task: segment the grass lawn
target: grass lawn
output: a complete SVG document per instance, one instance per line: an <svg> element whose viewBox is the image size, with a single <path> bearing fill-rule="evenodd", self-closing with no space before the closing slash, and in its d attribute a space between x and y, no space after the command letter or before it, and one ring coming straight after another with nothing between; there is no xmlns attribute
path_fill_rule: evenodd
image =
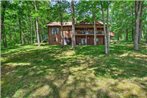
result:
<svg viewBox="0 0 147 98"><path fill-rule="evenodd" d="M1 86L2 90L1 94L1 98L147 98L147 46L143 44L141 46L141 51L133 51L133 44L123 43L125 42L111 45L111 53L108 57L104 55L104 46L77 46L75 50L70 49L70 46L67 46L62 49L60 46L51 46L47 45L39 47L31 45L17 47L17 48L2 50L1 61L1 68L2 72L1 79Z"/></svg>

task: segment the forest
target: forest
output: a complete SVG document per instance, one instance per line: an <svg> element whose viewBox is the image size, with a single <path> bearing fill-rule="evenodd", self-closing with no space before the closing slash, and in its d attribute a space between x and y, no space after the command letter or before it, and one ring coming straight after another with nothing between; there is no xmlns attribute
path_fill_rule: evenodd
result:
<svg viewBox="0 0 147 98"><path fill-rule="evenodd" d="M147 96L147 0L73 0L1 0L0 4L1 8L1 74L1 98L146 98ZM76 24L83 22L92 23L94 35L93 45L77 45L75 40L76 28L75 30ZM61 33L61 45L52 45L48 42L49 38L49 30L47 24L51 23L54 22L59 22L61 26L60 35ZM63 28L64 22L71 22L72 32L71 41L71 45L64 45ZM97 45L96 32L97 32L96 25L97 21L101 21L103 23L104 45ZM114 32L114 37L110 38L110 32Z"/></svg>
<svg viewBox="0 0 147 98"><path fill-rule="evenodd" d="M48 33L47 28L47 23L55 21L63 22L66 21L72 21L72 13L70 5L70 1L63 0L59 1L53 0L52 2L48 1L27 1L11 0L9 1L5 1L1 2L2 13L1 17L2 17L1 23L2 31L2 47L6 47L13 46L20 44L21 45L37 43L38 41L41 42L46 39ZM91 1L75 1L73 6L75 7L74 12L74 19L76 19L76 22L85 21L89 22L98 21L105 21L109 24L109 31L115 32L115 40L133 41L137 41L133 43L138 45L141 41L146 42L147 42L147 16L146 18L147 13L146 6L147 6L147 2L145 1L135 2L131 1L114 1L109 2ZM137 28L136 23L137 17L139 17L138 23L139 27L139 34L135 33ZM109 15L103 17L102 9L103 11L104 9L104 14L107 14L107 9ZM138 8L141 7L140 9ZM106 20L108 17L107 21ZM136 2L136 6L135 5Z"/></svg>

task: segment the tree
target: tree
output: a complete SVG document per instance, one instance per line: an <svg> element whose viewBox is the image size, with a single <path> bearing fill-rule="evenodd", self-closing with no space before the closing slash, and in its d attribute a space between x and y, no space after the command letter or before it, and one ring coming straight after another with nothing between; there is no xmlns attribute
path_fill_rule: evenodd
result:
<svg viewBox="0 0 147 98"><path fill-rule="evenodd" d="M143 11L142 15L143 13L142 18L142 40L143 38L146 43L147 43L147 28L146 30L147 26L147 9L146 11L147 5L147 1L144 1L143 7Z"/></svg>
<svg viewBox="0 0 147 98"><path fill-rule="evenodd" d="M7 48L7 39L5 31L5 23L4 25L5 17L5 13L6 9L8 6L8 1L2 1L1 3L2 9L2 10L1 14L2 12L1 17L2 17L1 20L1 30L3 42L4 47Z"/></svg>
<svg viewBox="0 0 147 98"><path fill-rule="evenodd" d="M36 15L36 21L35 19L36 27L36 33L37 37L36 35L37 38L38 46L40 46L40 42L39 29L38 19L38 15ZM34 5L36 13L38 14L37 11L38 13L37 2L34 0Z"/></svg>
<svg viewBox="0 0 147 98"><path fill-rule="evenodd" d="M97 38L96 35L97 30L96 23L96 8L97 10L96 6L98 2L94 1L90 1L93 3L92 6L93 4L92 9L92 14L93 18L94 30L94 45L97 45L96 38Z"/></svg>
<svg viewBox="0 0 147 98"><path fill-rule="evenodd" d="M22 15L22 11L23 13L22 6L22 2L20 0L18 7L19 5L18 12L18 16L19 14L18 18L19 24L20 36L20 42L23 46L24 42L24 40L23 36L24 34L23 35L22 24L22 17L21 19Z"/></svg>
<svg viewBox="0 0 147 98"><path fill-rule="evenodd" d="M104 20L104 24L105 26L104 30L105 32L107 49L107 50L109 54L109 34L109 30L113 31L118 39L121 40L132 41L133 38L134 40L134 49L140 41L145 41L145 38L147 41L147 30L146 32L147 24L147 20L146 16L147 12L143 7L147 5L146 1L136 1L136 2L132 1L117 1L113 2L112 0L110 7L108 1L102 1L102 5L99 1L86 0L78 1L73 0L74 4L65 0L45 1L35 1L37 0L29 1L20 1L16 0L4 1L2 0L1 3L1 22L2 46L6 47L13 46L14 46L18 44L32 44L36 42L39 44L42 41L46 38L47 40L47 35L48 33L46 24L50 22L57 21L61 23L61 37L62 35L61 41L62 47L64 44L63 27L63 23L67 21L74 21L72 22L73 28L75 28L75 22L79 23L79 22L83 21L93 23L94 39L94 45L96 45L96 21L99 20ZM72 9L74 9L72 13L74 14L71 14L70 9L72 12ZM75 32L75 30L76 29L72 29L72 32ZM69 7L69 3L71 3L71 7ZM103 9L100 9L100 5L101 5ZM143 6L139 7L141 6L139 5L145 5ZM138 21L140 22L136 22L136 20ZM135 3L139 2L141 3ZM138 32L140 33L135 33ZM71 38L74 39L76 38ZM71 42L74 43L76 42Z"/></svg>
<svg viewBox="0 0 147 98"><path fill-rule="evenodd" d="M69 4L70 6L69 2L68 2L64 0L57 0L59 1L52 2L52 6L51 10L52 12L52 16L53 20L51 21L59 21L61 26L60 30L61 40L61 47L65 46L64 45L64 35L63 32L64 34L63 29L63 23L64 21L68 21L70 17L68 14L67 10L69 9Z"/></svg>
<svg viewBox="0 0 147 98"><path fill-rule="evenodd" d="M135 25L135 33L134 44L134 48L135 50L139 50L139 38L141 31L141 27L142 29L141 24L141 19L142 13L143 1L135 1L135 16L136 20Z"/></svg>
<svg viewBox="0 0 147 98"><path fill-rule="evenodd" d="M62 2L59 0L58 3L59 8L58 6L59 10L59 14L61 27L61 33L60 31L61 35L61 44L62 48L64 45L64 41L63 28L63 15Z"/></svg>
<svg viewBox="0 0 147 98"><path fill-rule="evenodd" d="M109 11L109 2L107 1L103 1L102 3L101 1L101 6L102 16L104 28L104 33L105 47L105 54L108 55L109 53L109 48L110 36L109 38L110 34L109 36L108 25ZM105 8L106 10L106 17L105 14ZM105 20L105 18L106 18L106 19Z"/></svg>
<svg viewBox="0 0 147 98"><path fill-rule="evenodd" d="M133 12L134 6L134 2L132 1L114 1L116 2L111 2L112 7L111 5L110 7L111 11L110 13L111 21L111 29L114 33L115 31L115 34L117 38L117 40L123 40L128 41L133 39L134 33L133 34L134 30L134 20L135 22L134 14L134 10Z"/></svg>
<svg viewBox="0 0 147 98"><path fill-rule="evenodd" d="M94 45L96 45L97 44L96 39L97 38L96 35L97 30L96 25L97 19L100 19L100 12L98 15L99 9L99 1L91 1L93 0L88 1L84 0L86 1L82 0L84 1L80 1L77 6L78 13L77 17L78 15L78 20L80 21L84 21L93 23L93 28L94 38L93 42L94 40Z"/></svg>
<svg viewBox="0 0 147 98"><path fill-rule="evenodd" d="M106 13L107 13L106 22L107 26L106 24L106 31L107 43L107 51L109 51L105 53L108 54L109 54L110 50L109 48L110 44L110 40L109 27L109 3L111 2L107 2L107 6Z"/></svg>
<svg viewBox="0 0 147 98"><path fill-rule="evenodd" d="M75 15L74 4L74 0L71 0L71 8L72 20L72 48L75 48L76 43L75 42Z"/></svg>
<svg viewBox="0 0 147 98"><path fill-rule="evenodd" d="M11 0L9 1L2 1L1 4L6 3L8 4L4 4L6 6L4 11L2 7L2 11L2 17L3 23L1 24L2 28L2 45L5 46L14 46L18 44L32 44L37 41L36 27L36 16L38 19L38 26L39 36L41 37L40 41L45 38L46 35L47 37L47 29L46 24L54 19L52 16L54 16L50 13L50 6L51 8L50 1L35 1L37 4L37 13L35 10L34 3L35 5L34 1L23 1L13 0L13 3ZM30 11L31 9L31 13Z"/></svg>

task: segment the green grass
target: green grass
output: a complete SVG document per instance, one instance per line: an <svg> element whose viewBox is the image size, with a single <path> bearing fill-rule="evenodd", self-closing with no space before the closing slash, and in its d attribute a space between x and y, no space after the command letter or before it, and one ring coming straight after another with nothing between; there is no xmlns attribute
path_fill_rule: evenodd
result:
<svg viewBox="0 0 147 98"><path fill-rule="evenodd" d="M141 45L141 51L134 51L131 43L127 43L123 42L124 43L120 43L111 45L110 52L111 52L109 56L104 56L104 46L77 46L75 50L72 50L69 45L63 48L59 46L50 46L48 45L39 47L31 45L24 46L20 46L16 48L13 48L2 50L1 61L2 66L1 67L2 71L1 82L1 86L2 90L1 95L2 98L147 98L147 46L144 44Z"/></svg>

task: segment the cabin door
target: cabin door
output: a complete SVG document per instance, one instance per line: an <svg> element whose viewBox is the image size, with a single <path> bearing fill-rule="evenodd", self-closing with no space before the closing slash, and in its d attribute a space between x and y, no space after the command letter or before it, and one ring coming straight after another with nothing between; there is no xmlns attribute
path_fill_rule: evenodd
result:
<svg viewBox="0 0 147 98"><path fill-rule="evenodd" d="M87 36L87 45L94 45L94 37L92 36Z"/></svg>

